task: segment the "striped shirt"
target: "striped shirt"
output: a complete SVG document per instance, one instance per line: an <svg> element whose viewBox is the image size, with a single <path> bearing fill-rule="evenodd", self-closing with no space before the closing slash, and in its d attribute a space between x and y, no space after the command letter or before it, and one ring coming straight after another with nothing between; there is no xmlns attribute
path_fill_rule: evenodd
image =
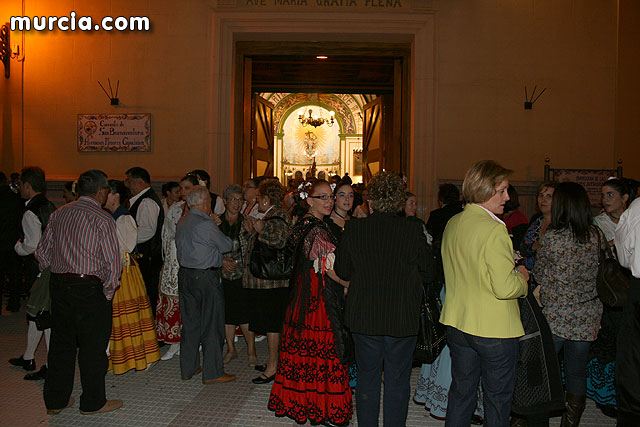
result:
<svg viewBox="0 0 640 427"><path fill-rule="evenodd" d="M97 201L89 197L82 196L75 202L69 203L53 212L34 255L38 261L42 270L50 265L52 273L59 274L69 273L95 275L103 282L104 293L107 299L111 300L115 291L119 285L119 279L122 272L122 264L120 260L115 221L110 214L103 210Z"/></svg>

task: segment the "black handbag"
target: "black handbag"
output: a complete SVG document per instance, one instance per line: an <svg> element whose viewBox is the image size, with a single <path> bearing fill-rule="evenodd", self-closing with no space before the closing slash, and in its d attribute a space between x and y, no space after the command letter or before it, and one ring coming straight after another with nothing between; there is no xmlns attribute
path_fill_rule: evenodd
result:
<svg viewBox="0 0 640 427"><path fill-rule="evenodd" d="M629 277L616 259L615 259L607 241L600 235L602 234L598 229L599 264L596 285L598 295L602 302L612 307L621 307L625 305L627 301L629 284Z"/></svg>
<svg viewBox="0 0 640 427"><path fill-rule="evenodd" d="M419 329L413 359L418 362L430 364L434 362L446 345L446 330L444 325L439 322L441 307L441 303L439 297L432 295L431 297L423 285L423 294L419 319Z"/></svg>
<svg viewBox="0 0 640 427"><path fill-rule="evenodd" d="M291 277L293 253L289 250L288 245L280 249L271 247L265 243L260 241L256 236L253 248L250 253L249 268L252 275L257 278L267 280L287 280ZM278 217L274 217L266 220L276 219L284 220Z"/></svg>
<svg viewBox="0 0 640 427"><path fill-rule="evenodd" d="M51 328L52 324L52 320L50 312L46 310L41 310L36 314L35 318L35 322L37 330L42 331Z"/></svg>

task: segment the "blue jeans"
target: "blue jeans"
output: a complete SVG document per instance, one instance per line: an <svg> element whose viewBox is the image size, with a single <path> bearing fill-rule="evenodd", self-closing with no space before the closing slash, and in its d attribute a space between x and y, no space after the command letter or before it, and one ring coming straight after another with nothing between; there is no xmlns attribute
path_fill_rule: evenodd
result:
<svg viewBox="0 0 640 427"><path fill-rule="evenodd" d="M405 427L409 401L412 359L417 337L413 336L399 338L388 336L374 336L352 333L355 347L358 381L356 389L356 404L358 425L365 427L378 426L380 400L381 378L384 364L384 374L385 380L383 409L384 427Z"/></svg>
<svg viewBox="0 0 640 427"><path fill-rule="evenodd" d="M498 427L510 426L509 416L511 409L512 398L515 385L517 360L519 351L519 343L518 338L487 338L479 337L462 332L448 325L447 330L447 339L451 354L452 364L452 381L449 393L446 421L445 426L452 427L469 426L477 401L476 389L481 378L484 394L483 400L485 415L485 427Z"/></svg>
<svg viewBox="0 0 640 427"><path fill-rule="evenodd" d="M586 369L589 358L589 349L592 342L584 341L574 341L566 339L553 335L554 345L557 353L564 349L564 369L566 381L566 392L578 395L586 395Z"/></svg>

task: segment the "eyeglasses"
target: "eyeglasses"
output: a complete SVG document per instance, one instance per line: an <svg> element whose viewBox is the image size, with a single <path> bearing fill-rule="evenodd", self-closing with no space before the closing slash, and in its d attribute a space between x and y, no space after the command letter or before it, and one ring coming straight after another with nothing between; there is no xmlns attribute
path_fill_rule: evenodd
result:
<svg viewBox="0 0 640 427"><path fill-rule="evenodd" d="M226 199L232 202L239 202L243 201L243 198L231 197L230 197Z"/></svg>
<svg viewBox="0 0 640 427"><path fill-rule="evenodd" d="M335 198L335 197L332 193L331 195L323 194L324 195L312 196L307 196L310 198L319 199L324 201L329 200L334 200Z"/></svg>

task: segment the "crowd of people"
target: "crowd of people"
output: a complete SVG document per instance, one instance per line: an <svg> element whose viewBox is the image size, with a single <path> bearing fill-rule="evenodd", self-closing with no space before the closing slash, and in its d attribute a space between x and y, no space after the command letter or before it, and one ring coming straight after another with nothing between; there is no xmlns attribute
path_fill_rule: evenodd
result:
<svg viewBox="0 0 640 427"><path fill-rule="evenodd" d="M438 192L439 208L431 212L426 223L417 218L417 199L400 173L380 172L365 187L353 183L348 175L326 179L296 175L284 185L275 177L258 177L226 186L221 196L210 192L210 175L202 169L189 172L178 182L164 183L160 197L151 187L150 173L139 166L126 170L123 180L109 180L104 172L90 169L63 187L64 205L57 209L46 197L45 171L27 166L11 184L0 174L2 284L8 297L7 311L20 311L22 293L28 288L26 349L8 362L27 371L26 380L44 380L44 402L51 416L72 405L73 377L77 355L82 385L79 410L85 415L120 409L122 400L106 398L105 373L147 372L159 361L178 357L184 382L200 374L203 385L237 380L224 366L238 357L237 334L246 340L246 364L258 371L253 384L272 384L267 406L276 416L330 426L347 426L353 416L354 393L359 426L377 426L382 395L384 426L405 426L410 396L410 379L424 298L434 297L443 305L439 321L446 326L446 345L432 363L421 364L413 400L451 427L482 423L492 426L548 426L550 416L562 415L562 426L578 426L588 396L621 426L635 426L640 416L639 305L640 281L640 205L636 181L613 177L602 184L602 212L595 217L586 190L576 182L543 182L537 190L537 212L531 220L520 210L517 191L509 182L512 171L488 160L470 166L461 188L443 183ZM624 307L610 307L600 301L596 285L602 244L612 247L621 266L630 270L628 301ZM44 334L48 355L46 363L36 372L35 352ZM261 364L256 349L257 337L266 337L268 351ZM533 336L539 358L531 358L523 339Z"/></svg>

